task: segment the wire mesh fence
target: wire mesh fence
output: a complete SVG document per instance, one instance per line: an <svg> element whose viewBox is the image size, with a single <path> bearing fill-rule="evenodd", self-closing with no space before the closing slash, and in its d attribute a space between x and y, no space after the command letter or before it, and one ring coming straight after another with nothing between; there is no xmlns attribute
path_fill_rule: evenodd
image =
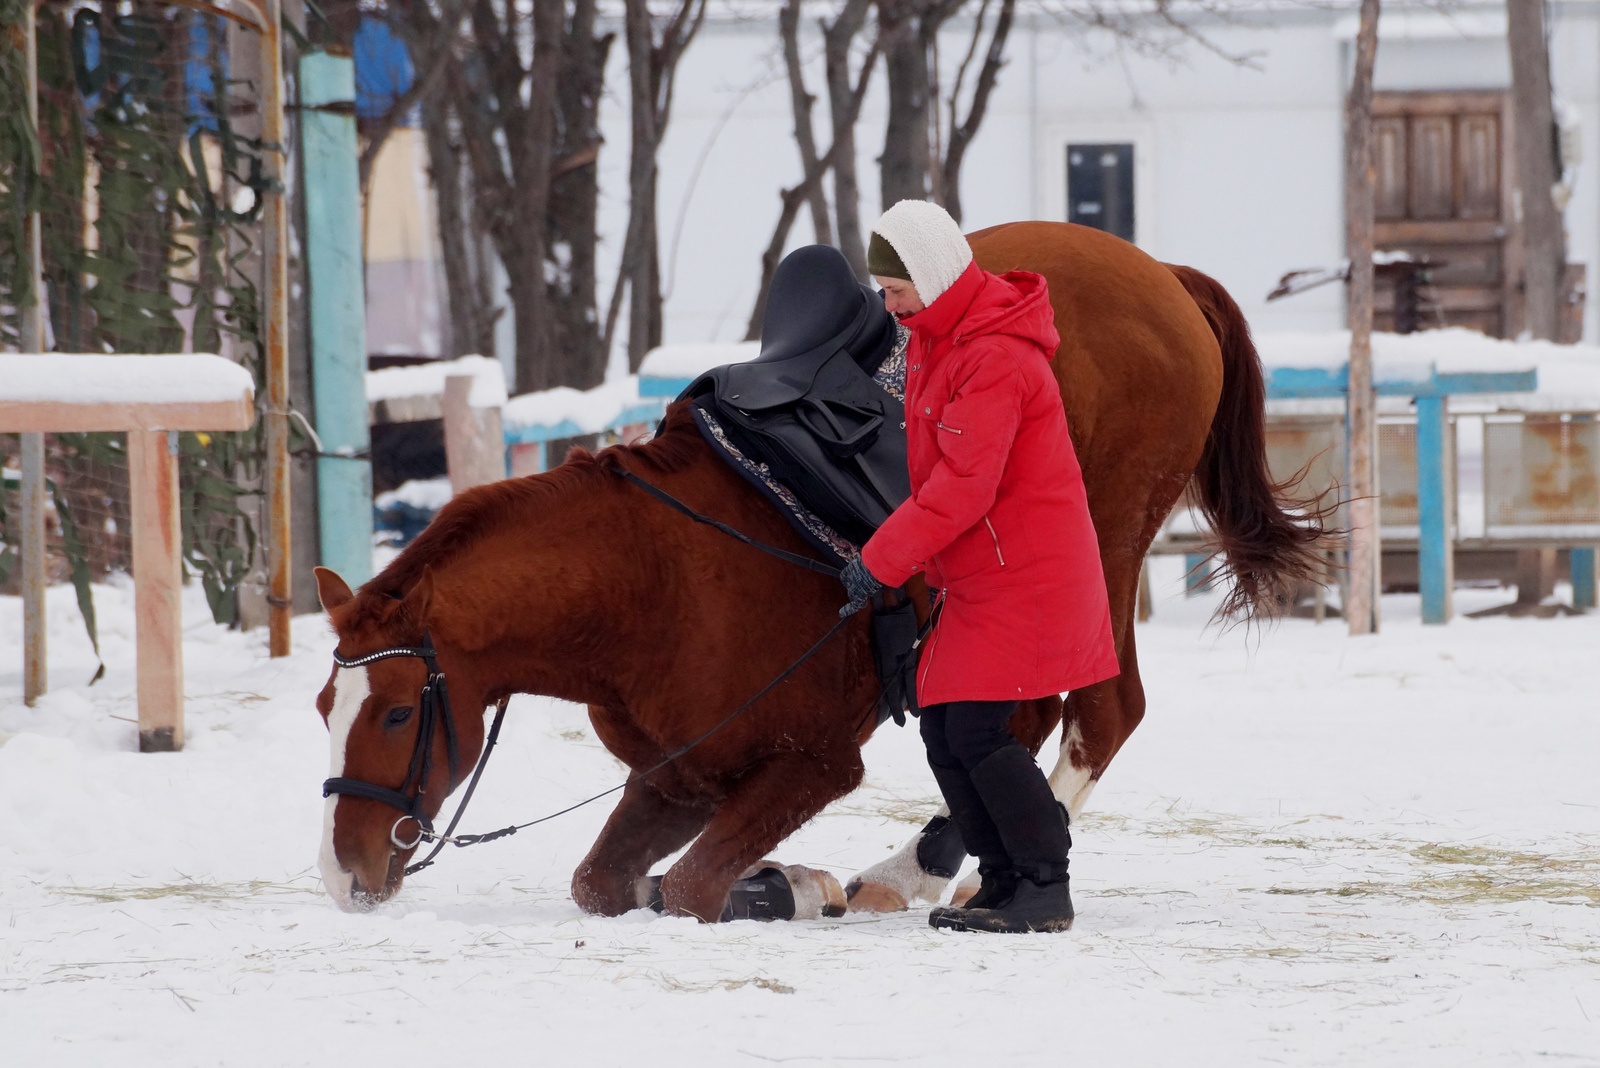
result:
<svg viewBox="0 0 1600 1068"><path fill-rule="evenodd" d="M141 2L45 2L36 12L38 128L26 121L27 66L20 33L29 0L0 0L0 347L21 347L19 309L34 293L22 225L30 210L41 216L45 348L50 351L135 353L218 352L252 369L262 395L262 212L265 153L283 149L261 141L259 35L214 13L177 5ZM238 585L258 562L252 507L260 487L265 448L258 428L234 434L182 434L179 459L185 567L202 581L218 622L236 622ZM75 584L93 633L89 583L130 568L126 445L120 434L57 434L47 438L49 577ZM0 592L14 592L17 553L7 520L15 518L18 438L0 436L4 489L0 494Z"/></svg>

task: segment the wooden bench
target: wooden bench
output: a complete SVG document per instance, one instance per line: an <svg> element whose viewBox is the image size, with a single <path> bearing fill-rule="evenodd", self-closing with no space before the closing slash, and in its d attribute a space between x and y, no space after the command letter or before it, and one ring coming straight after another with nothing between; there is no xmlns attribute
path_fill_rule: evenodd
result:
<svg viewBox="0 0 1600 1068"><path fill-rule="evenodd" d="M254 383L247 369L213 354L142 355L0 354L0 433L44 434L70 432L121 432L127 435L135 593L138 719L141 752L181 750L184 742L181 591L182 573L177 450L177 432L246 430L254 421ZM28 698L45 690L44 658L42 500L31 508L25 499L24 510L35 521L25 522L21 550L25 565L24 600L29 622L24 651ZM23 492L42 492L42 473Z"/></svg>

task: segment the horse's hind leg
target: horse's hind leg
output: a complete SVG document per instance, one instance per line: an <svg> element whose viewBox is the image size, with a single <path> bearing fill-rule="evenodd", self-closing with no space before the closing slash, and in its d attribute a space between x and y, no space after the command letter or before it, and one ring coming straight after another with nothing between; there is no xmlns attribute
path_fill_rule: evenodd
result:
<svg viewBox="0 0 1600 1068"><path fill-rule="evenodd" d="M654 863L683 846L701 832L713 815L712 805L684 805L668 798L642 780L630 783L592 848L573 875L572 890L574 901L587 912L613 916L646 905L649 893L642 879Z"/></svg>
<svg viewBox="0 0 1600 1068"><path fill-rule="evenodd" d="M737 783L694 844L667 873L660 886L665 911L713 922L721 917L732 883L829 803L857 787L864 772L859 753L853 750L814 755L791 752L776 753L756 766Z"/></svg>

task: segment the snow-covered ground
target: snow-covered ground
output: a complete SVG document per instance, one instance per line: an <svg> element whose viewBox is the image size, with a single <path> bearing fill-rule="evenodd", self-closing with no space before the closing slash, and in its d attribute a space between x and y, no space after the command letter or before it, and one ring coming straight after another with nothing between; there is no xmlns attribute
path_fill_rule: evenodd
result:
<svg viewBox="0 0 1600 1068"><path fill-rule="evenodd" d="M1076 930L1061 936L984 937L931 932L921 912L790 924L705 926L645 913L612 920L582 916L567 895L568 878L608 811L603 803L494 845L449 854L375 914L343 915L321 894L315 870L328 744L311 701L329 672L330 635L315 617L296 620L294 656L267 660L262 637L215 629L196 590L185 604L189 748L179 755L135 753L130 588L97 590L107 678L88 689L93 664L68 589L51 591L51 693L32 711L21 706L18 603L0 599L0 1063L8 1065L327 1065L336 1063L666 1065L820 1064L1355 1065L1600 1064L1600 619L1469 620L1423 629L1415 597L1386 597L1383 635L1352 641L1337 622L1219 633L1202 629L1211 602L1177 597L1179 561L1158 561L1158 614L1139 634L1151 712L1075 826ZM480 830L550 810L621 779L577 707L520 698L468 824ZM778 856L847 875L898 847L936 803L914 732L889 728L868 747L868 783L797 835ZM1460 609L1509 599L1503 591L1461 591Z"/></svg>

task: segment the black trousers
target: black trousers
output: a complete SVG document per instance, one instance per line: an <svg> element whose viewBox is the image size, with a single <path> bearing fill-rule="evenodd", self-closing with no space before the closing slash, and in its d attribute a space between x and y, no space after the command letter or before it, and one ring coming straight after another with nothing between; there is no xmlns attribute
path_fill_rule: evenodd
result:
<svg viewBox="0 0 1600 1068"><path fill-rule="evenodd" d="M1019 745L1008 729L1009 721L1018 704L1013 701L958 701L923 708L920 721L920 730L931 764L940 767L969 771L993 753L1009 745Z"/></svg>

